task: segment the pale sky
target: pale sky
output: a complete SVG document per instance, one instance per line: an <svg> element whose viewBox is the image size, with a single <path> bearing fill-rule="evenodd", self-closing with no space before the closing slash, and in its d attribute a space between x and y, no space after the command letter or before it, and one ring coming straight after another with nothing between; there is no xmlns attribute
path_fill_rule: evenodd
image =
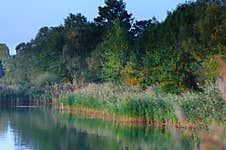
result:
<svg viewBox="0 0 226 150"><path fill-rule="evenodd" d="M98 6L104 6L104 0L0 0L1 4L0 9L0 43L4 43L8 45L11 54L15 54L15 48L19 43L24 42L29 42L33 38L34 38L39 29L44 26L57 26L63 23L64 18L66 18L69 13L81 13L87 17L90 22L97 16L98 12ZM160 21L164 20L166 16L168 11L174 10L178 4L185 2L187 0L124 0L126 3L127 9L129 13L132 13L135 20L139 20L150 19L154 16Z"/></svg>

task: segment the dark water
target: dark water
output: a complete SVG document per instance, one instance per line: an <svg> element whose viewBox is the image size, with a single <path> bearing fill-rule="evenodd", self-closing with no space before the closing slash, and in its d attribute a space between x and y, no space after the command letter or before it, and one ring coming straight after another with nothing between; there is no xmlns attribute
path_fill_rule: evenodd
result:
<svg viewBox="0 0 226 150"><path fill-rule="evenodd" d="M57 113L49 110L21 108L13 109L0 109L0 150L152 150L150 149L157 150L182 150L199 149L200 141L195 134L187 136L184 132L176 129L164 128L129 127L115 125L110 122L106 122L99 120L84 118L77 116Z"/></svg>

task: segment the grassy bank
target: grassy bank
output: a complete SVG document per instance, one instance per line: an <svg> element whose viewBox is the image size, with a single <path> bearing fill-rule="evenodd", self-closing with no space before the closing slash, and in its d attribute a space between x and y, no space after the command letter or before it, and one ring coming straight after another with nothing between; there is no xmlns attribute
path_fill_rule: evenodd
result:
<svg viewBox="0 0 226 150"><path fill-rule="evenodd" d="M60 97L57 101L58 106L63 107L70 111L76 111L76 109L82 112L93 114L96 114L96 117L101 116L103 113L105 118L111 116L116 120L122 120L134 122L139 121L148 123L153 122L161 122L169 124L176 124L184 122L188 123L188 122L196 124L205 125L214 120L220 123L224 123L226 119L225 110L226 106L224 102L219 93L218 89L213 85L206 86L203 90L203 92L193 93L188 92L180 95L168 94L163 92L157 88L151 87L146 90L137 89L133 89L123 86L108 83L100 85L91 84L82 89L74 90L74 92L70 94L66 94Z"/></svg>
<svg viewBox="0 0 226 150"><path fill-rule="evenodd" d="M5 86L0 84L0 104L3 105L16 106L20 105L33 106L33 105L38 106L43 106L51 104L52 100L52 93L36 89L37 88L28 88L25 86Z"/></svg>

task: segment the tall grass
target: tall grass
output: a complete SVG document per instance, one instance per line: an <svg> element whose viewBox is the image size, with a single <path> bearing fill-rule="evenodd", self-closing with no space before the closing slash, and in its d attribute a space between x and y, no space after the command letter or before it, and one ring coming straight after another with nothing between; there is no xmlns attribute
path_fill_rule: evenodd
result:
<svg viewBox="0 0 226 150"><path fill-rule="evenodd" d="M213 120L222 121L226 119L225 114L225 110L226 106L223 100L214 84L210 84L203 89L204 92L193 93L191 92L184 93L180 95L169 94L163 92L159 89L155 87L151 87L145 90L137 89L132 89L125 86L108 83L103 84L90 84L84 88L77 90L70 94L65 94L59 97L57 103L65 106L74 107L80 107L100 110L110 114L126 117L137 117L149 120L168 121L177 122L182 120L178 116L179 113L185 121L196 121L207 122Z"/></svg>
<svg viewBox="0 0 226 150"><path fill-rule="evenodd" d="M52 101L52 94L49 92L43 92L43 91L36 88L29 88L18 86L6 86L0 85L0 102L1 104L12 105L28 105L26 106L33 105L45 105Z"/></svg>

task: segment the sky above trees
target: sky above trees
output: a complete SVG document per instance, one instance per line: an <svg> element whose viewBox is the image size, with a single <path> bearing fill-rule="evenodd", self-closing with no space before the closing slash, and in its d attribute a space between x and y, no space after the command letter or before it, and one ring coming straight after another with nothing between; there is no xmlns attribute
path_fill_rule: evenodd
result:
<svg viewBox="0 0 226 150"><path fill-rule="evenodd" d="M18 1L12 0L5 0L1 2L0 17L1 21L0 28L0 43L5 43L9 46L11 54L15 53L14 48L15 50L16 45L23 41L24 42L28 41L35 36L38 31L38 29L44 26L55 26L63 23L64 18L66 18L69 13L81 13L87 17L89 21L90 20L97 16L98 10L98 6L104 6L104 0L69 0L65 1L61 0L37 0L39 1L23 0ZM158 1L154 0L124 0L126 3L128 12L133 14L133 17L137 20L149 19L154 16L160 21L164 20L166 16L168 11L175 9L178 4L186 2L183 0L169 0L165 1L161 0Z"/></svg>

